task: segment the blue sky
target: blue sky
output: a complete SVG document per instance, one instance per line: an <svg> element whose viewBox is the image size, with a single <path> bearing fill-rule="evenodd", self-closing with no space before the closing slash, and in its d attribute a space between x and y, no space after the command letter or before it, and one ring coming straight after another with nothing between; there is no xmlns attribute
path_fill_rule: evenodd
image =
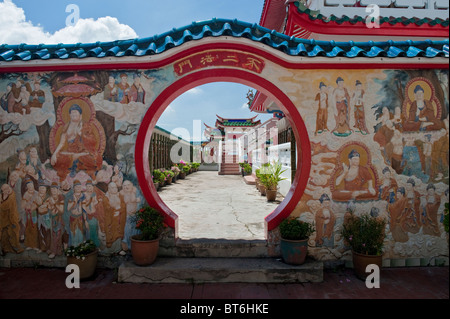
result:
<svg viewBox="0 0 450 319"><path fill-rule="evenodd" d="M259 23L262 11L264 0L127 0L0 0L0 44L35 43L66 43L108 41L123 39L148 37L191 24L194 21L208 20L214 18L230 18L252 23ZM185 128L192 134L193 120L199 120L210 125L214 125L217 114L224 117L247 118L257 115L245 108L246 97L249 87L234 83L211 83L196 88L178 97L160 118L157 125L171 131L179 127ZM74 11L65 12L69 4L75 4L79 9L79 20L75 26L66 25L66 21ZM258 118L263 122L273 116L259 113Z"/></svg>

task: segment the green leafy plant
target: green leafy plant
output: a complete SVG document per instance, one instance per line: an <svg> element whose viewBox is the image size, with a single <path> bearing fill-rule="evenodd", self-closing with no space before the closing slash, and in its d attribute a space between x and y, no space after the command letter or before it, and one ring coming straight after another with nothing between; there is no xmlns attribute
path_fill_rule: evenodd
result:
<svg viewBox="0 0 450 319"><path fill-rule="evenodd" d="M278 161L275 162L271 163L263 169L266 173L261 180L261 182L267 189L272 190L276 190L280 181L287 179L280 176L287 170L282 170L282 164Z"/></svg>
<svg viewBox="0 0 450 319"><path fill-rule="evenodd" d="M190 165L187 164L183 166L182 169L184 173L188 174L191 168Z"/></svg>
<svg viewBox="0 0 450 319"><path fill-rule="evenodd" d="M250 164L246 163L244 163L243 168L245 174L248 175L252 173L252 166Z"/></svg>
<svg viewBox="0 0 450 319"><path fill-rule="evenodd" d="M164 173L160 170L159 169L155 169L154 171L153 169L153 173L152 175L154 184L155 183L163 183L165 181L165 177Z"/></svg>
<svg viewBox="0 0 450 319"><path fill-rule="evenodd" d="M136 224L135 228L140 231L139 240L154 240L159 238L165 227L164 220L163 216L155 208L148 206L144 206L143 208L139 209L136 213L132 218L132 221Z"/></svg>
<svg viewBox="0 0 450 319"><path fill-rule="evenodd" d="M165 170L164 173L167 179L168 178L173 178L175 174L172 170Z"/></svg>
<svg viewBox="0 0 450 319"><path fill-rule="evenodd" d="M192 168L197 169L200 167L200 163L194 162L191 164Z"/></svg>
<svg viewBox="0 0 450 319"><path fill-rule="evenodd" d="M87 255L97 250L97 248L95 244L92 240L86 240L76 246L71 246L67 248L64 252L66 256L70 257L74 257L78 259L84 260L86 256Z"/></svg>
<svg viewBox="0 0 450 319"><path fill-rule="evenodd" d="M347 244L351 247L354 252L369 255L381 255L384 244L386 220L379 217L375 218L367 214L362 214L361 216L357 216L350 210L350 215L344 224L343 223L342 235Z"/></svg>
<svg viewBox="0 0 450 319"><path fill-rule="evenodd" d="M289 240L303 240L308 239L311 234L315 231L314 223L310 223L297 219L299 218L290 217L285 219L280 223L279 227L281 238Z"/></svg>

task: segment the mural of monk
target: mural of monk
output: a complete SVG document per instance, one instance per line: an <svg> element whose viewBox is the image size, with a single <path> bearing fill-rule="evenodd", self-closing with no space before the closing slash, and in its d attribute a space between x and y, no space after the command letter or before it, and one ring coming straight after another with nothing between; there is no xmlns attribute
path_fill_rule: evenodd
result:
<svg viewBox="0 0 450 319"><path fill-rule="evenodd" d="M320 92L316 94L315 101L317 106L316 129L316 134L319 134L323 132L328 130L327 124L328 118L328 99L327 86L322 82L320 82L319 86Z"/></svg>
<svg viewBox="0 0 450 319"><path fill-rule="evenodd" d="M344 80L339 76L336 81L337 87L333 93L333 97L336 104L337 115L335 115L336 125L332 132L338 136L349 136L352 132L350 128L349 120L350 96L347 89L344 86Z"/></svg>
<svg viewBox="0 0 450 319"><path fill-rule="evenodd" d="M397 191L398 185L395 179L391 177L391 172L389 168L390 167L385 167L382 172L384 177L382 183L379 188L379 199L385 200L389 203L391 203L395 201L395 196Z"/></svg>
<svg viewBox="0 0 450 319"><path fill-rule="evenodd" d="M333 231L336 218L330 207L331 200L327 194L323 194L320 198L321 208L317 211L315 215L316 231L316 245L320 246L324 245L330 247L334 247L333 240Z"/></svg>
<svg viewBox="0 0 450 319"><path fill-rule="evenodd" d="M118 93L118 89L116 83L115 84L115 79L113 76L109 76L109 81L107 85L105 86L104 91L104 99L113 102L117 102L118 100L118 96L117 98Z"/></svg>
<svg viewBox="0 0 450 319"><path fill-rule="evenodd" d="M342 189L338 189L333 192L333 199L343 201L354 199L359 200L375 198L376 192L374 183L374 179L368 168L360 165L360 153L354 149L348 154L349 165L342 163L342 173L336 178L335 185L339 186L342 182L344 187Z"/></svg>
<svg viewBox="0 0 450 319"><path fill-rule="evenodd" d="M24 242L27 250L33 249L39 252L38 230L37 211L38 193L35 189L33 181L28 178L24 180L24 183L26 190L22 198L23 199L22 204L25 214L25 237Z"/></svg>
<svg viewBox="0 0 450 319"><path fill-rule="evenodd" d="M389 222L390 228L394 241L399 242L407 242L409 238L407 232L403 229L402 225L404 224L407 214L408 201L406 197L404 197L405 193L405 187L399 187L397 191L397 198L395 202L388 204L388 210L390 218Z"/></svg>
<svg viewBox="0 0 450 319"><path fill-rule="evenodd" d="M45 94L43 90L41 88L40 82L35 80L34 85L34 89L31 93L29 99L29 106L31 107L38 108L42 108L42 107L45 102Z"/></svg>
<svg viewBox="0 0 450 319"><path fill-rule="evenodd" d="M139 102L144 104L145 102L145 97L146 93L141 83L141 79L138 75L134 75L134 80L133 84L130 89L129 94L129 101Z"/></svg>
<svg viewBox="0 0 450 319"><path fill-rule="evenodd" d="M127 81L128 81L128 76L124 73L120 75L121 81L117 86L118 90L117 97L117 101L123 104L128 104L130 100L129 101L129 96L130 86Z"/></svg>
<svg viewBox="0 0 450 319"><path fill-rule="evenodd" d="M441 199L435 192L435 186L432 184L428 184L427 189L426 203L423 209L422 218L423 230L423 234L435 236L440 236L440 232L439 228L438 223L437 213L440 205Z"/></svg>
<svg viewBox="0 0 450 319"><path fill-rule="evenodd" d="M19 225L19 215L17 209L16 195L11 187L7 184L3 184L1 188L0 207L0 256L9 252L18 253L24 252L20 244L19 239L19 234L20 230Z"/></svg>
<svg viewBox="0 0 450 319"><path fill-rule="evenodd" d="M442 123L437 119L435 115L434 108L430 101L424 99L424 90L421 85L417 85L414 90L415 101L412 102L410 108L409 113L405 119L403 125L404 131L429 131L438 130L442 127Z"/></svg>
<svg viewBox="0 0 450 319"><path fill-rule="evenodd" d="M355 84L356 88L356 89L352 97L352 102L354 109L355 124L354 127L356 130L356 132L360 132L364 135L368 134L368 130L366 126L365 114L364 105L364 98L365 92L363 88L362 89L362 84L358 79Z"/></svg>
<svg viewBox="0 0 450 319"><path fill-rule="evenodd" d="M103 200L103 206L105 218L105 224L106 246L109 248L117 245L116 249L120 250L121 244L121 240L123 239L127 213L126 210L126 204L122 195L120 194L116 184L113 182L108 183L108 189ZM118 245L114 244L118 242Z"/></svg>
<svg viewBox="0 0 450 319"><path fill-rule="evenodd" d="M99 204L95 190L93 184L91 180L86 182L86 190L84 193L84 200L82 203L83 210L86 212L87 225L86 238L91 240L95 243L97 247L100 247L100 241L98 233L99 225L97 214L97 205Z"/></svg>
<svg viewBox="0 0 450 319"><path fill-rule="evenodd" d="M421 210L420 204L421 202L421 197L419 192L415 190L415 181L411 178L409 178L406 184L406 192L405 196L408 200L407 209L407 214L405 222L404 230L412 233L416 233L420 230L421 224L420 216L421 216L420 210Z"/></svg>
<svg viewBox="0 0 450 319"><path fill-rule="evenodd" d="M88 123L83 123L82 118L82 109L78 104L74 104L69 108L70 120L64 127L61 136L59 144L56 149L51 158L51 163L57 172L60 180L64 180L69 173L74 177L79 170L85 170L91 177L95 176L95 171L101 168L102 160L101 154L99 154L96 148L97 140L94 132L95 128Z"/></svg>
<svg viewBox="0 0 450 319"><path fill-rule="evenodd" d="M77 246L85 240L86 218L85 213L82 208L82 203L84 200L84 195L82 192L82 183L78 180L74 180L73 187L73 193L69 193L68 197L67 206L67 212L69 223L69 245L73 246Z"/></svg>
<svg viewBox="0 0 450 319"><path fill-rule="evenodd" d="M51 233L51 240L49 252L49 258L51 259L57 256L62 255L63 251L63 242L64 224L63 220L64 206L64 196L60 193L58 184L55 182L53 182L50 188L50 195L45 202L50 217Z"/></svg>
<svg viewBox="0 0 450 319"><path fill-rule="evenodd" d="M46 201L48 197L47 186L42 183L39 187L37 200L38 224L38 231L39 247L41 251L45 252L49 252L50 248L51 240L51 228L50 217Z"/></svg>
<svg viewBox="0 0 450 319"><path fill-rule="evenodd" d="M448 176L449 172L449 139L448 128L446 129L442 128L439 132L439 136L432 146L431 151L431 173L433 178L436 179L441 178L445 176Z"/></svg>

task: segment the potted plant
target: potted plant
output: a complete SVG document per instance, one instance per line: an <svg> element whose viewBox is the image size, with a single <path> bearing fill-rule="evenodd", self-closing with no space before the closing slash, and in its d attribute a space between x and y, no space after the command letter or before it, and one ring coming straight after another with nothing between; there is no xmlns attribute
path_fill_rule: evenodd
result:
<svg viewBox="0 0 450 319"><path fill-rule="evenodd" d="M172 170L165 170L164 173L166 179L166 183L169 185L172 184L172 181L175 174L174 173Z"/></svg>
<svg viewBox="0 0 450 319"><path fill-rule="evenodd" d="M131 251L134 263L140 266L144 266L152 264L156 259L159 248L159 242L161 234L164 229L164 217L154 208L149 206L141 207L132 218L132 222L136 224L135 228L139 230L139 234L131 236Z"/></svg>
<svg viewBox="0 0 450 319"><path fill-rule="evenodd" d="M306 222L294 217L289 217L281 222L279 226L280 235L281 237L280 248L283 261L288 264L299 265L304 263L307 255L308 241L309 237L315 230L314 224Z"/></svg>
<svg viewBox="0 0 450 319"><path fill-rule="evenodd" d="M177 165L180 171L179 176L180 179L185 179L186 175L186 171L184 168L185 167L187 163L182 160L180 160L180 161ZM187 169L188 172L190 170L188 169Z"/></svg>
<svg viewBox="0 0 450 319"><path fill-rule="evenodd" d="M243 167L243 174L244 176L251 175L252 173L252 168L251 164L245 163Z"/></svg>
<svg viewBox="0 0 450 319"><path fill-rule="evenodd" d="M192 165L192 168L194 172L197 172L199 168L200 164L201 163L194 162L190 165Z"/></svg>
<svg viewBox="0 0 450 319"><path fill-rule="evenodd" d="M280 181L284 180L286 179L281 177L281 174L285 172L287 170L282 170L282 164L278 161L271 164L267 167L267 173L261 181L261 183L265 186L266 192L266 197L268 201L272 201L276 200L276 198L278 190L278 185Z"/></svg>
<svg viewBox="0 0 450 319"><path fill-rule="evenodd" d="M78 266L80 271L80 280L87 279L93 276L97 265L98 249L95 244L92 240L86 240L76 246L71 246L67 248L64 252L67 257L67 264L74 264Z"/></svg>
<svg viewBox="0 0 450 319"><path fill-rule="evenodd" d="M153 181L155 184L155 188L158 185L159 186L156 188L158 191L158 187L161 188L163 185L164 187L165 180L165 176L162 171L158 169L154 169L156 170L153 170L153 174L152 175ZM156 182L157 184L156 186Z"/></svg>
<svg viewBox="0 0 450 319"><path fill-rule="evenodd" d="M353 266L356 276L361 279L365 280L367 275L366 270L367 265L372 264L376 264L381 270L382 264L383 247L384 245L386 220L380 217L373 217L368 214L363 214L359 216L355 215L351 209L348 213L343 225L342 234L346 244L351 247Z"/></svg>
<svg viewBox="0 0 450 319"><path fill-rule="evenodd" d="M180 171L179 167L176 165L175 165L171 167L172 172L174 172L173 183L174 181L175 183L178 178Z"/></svg>

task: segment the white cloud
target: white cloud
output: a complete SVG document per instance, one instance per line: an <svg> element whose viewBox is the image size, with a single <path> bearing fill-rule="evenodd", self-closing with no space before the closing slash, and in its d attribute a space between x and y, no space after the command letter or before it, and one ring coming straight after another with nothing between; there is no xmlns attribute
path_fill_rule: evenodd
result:
<svg viewBox="0 0 450 319"><path fill-rule="evenodd" d="M203 94L203 90L201 88L197 87L196 87L194 88L193 88L185 92L184 94L197 95L201 94L202 92Z"/></svg>
<svg viewBox="0 0 450 319"><path fill-rule="evenodd" d="M246 102L242 104L241 108L244 109L249 109L248 103Z"/></svg>
<svg viewBox="0 0 450 319"><path fill-rule="evenodd" d="M36 26L31 22L26 20L25 12L22 8L18 7L10 0L4 0L0 5L0 40L0 44L15 44L26 43L30 44L49 43L76 43L80 42L87 43L102 41L101 42L125 39L138 38L137 34L130 26L120 23L117 18L107 16L95 20L91 18L85 19L80 18L75 26L69 26L57 31L53 34L45 32L41 25Z"/></svg>

